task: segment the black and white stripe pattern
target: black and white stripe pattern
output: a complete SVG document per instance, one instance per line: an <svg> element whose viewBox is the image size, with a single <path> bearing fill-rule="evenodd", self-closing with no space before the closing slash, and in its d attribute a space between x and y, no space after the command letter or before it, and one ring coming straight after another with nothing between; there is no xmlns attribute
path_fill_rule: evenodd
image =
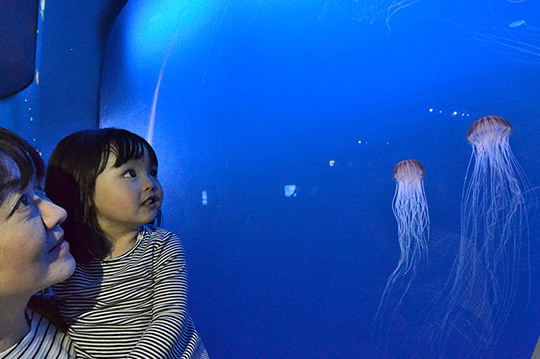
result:
<svg viewBox="0 0 540 359"><path fill-rule="evenodd" d="M125 254L112 260L95 260L86 265L78 265L74 275L64 283L54 286L54 291L60 303L60 311L67 319L70 326L69 333L75 345L78 358L128 358L155 359L178 358L186 359L209 358L187 310L187 275L184 253L179 238L171 232L152 226L142 226L133 248Z"/></svg>
<svg viewBox="0 0 540 359"><path fill-rule="evenodd" d="M43 317L36 313L31 313L32 318L30 325L30 330L20 343L6 352L0 353L0 359L75 359L75 353L70 339L61 331Z"/></svg>

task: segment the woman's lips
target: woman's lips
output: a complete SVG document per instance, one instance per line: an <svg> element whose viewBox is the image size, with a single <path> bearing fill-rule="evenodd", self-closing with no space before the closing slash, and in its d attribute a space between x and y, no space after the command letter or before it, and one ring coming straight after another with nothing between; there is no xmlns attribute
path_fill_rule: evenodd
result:
<svg viewBox="0 0 540 359"><path fill-rule="evenodd" d="M69 250L69 244L64 239L60 239L52 248L48 250L48 253L53 253L51 252L59 251L65 248L68 248Z"/></svg>

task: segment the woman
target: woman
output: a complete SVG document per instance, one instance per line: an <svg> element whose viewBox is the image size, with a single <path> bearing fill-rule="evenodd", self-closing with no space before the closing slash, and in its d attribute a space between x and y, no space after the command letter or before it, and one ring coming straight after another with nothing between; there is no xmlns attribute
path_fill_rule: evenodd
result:
<svg viewBox="0 0 540 359"><path fill-rule="evenodd" d="M28 358L59 359L74 358L74 352L70 341L59 328L61 323L55 313L49 297L43 293L36 295L50 286L66 279L72 274L76 263L69 252L69 245L63 239L63 231L59 225L66 219L66 212L48 200L41 192L41 185L44 175L44 164L38 153L25 141L10 131L0 128L0 359Z"/></svg>
<svg viewBox="0 0 540 359"><path fill-rule="evenodd" d="M539 338L534 351L532 356L531 359L540 359L540 338Z"/></svg>

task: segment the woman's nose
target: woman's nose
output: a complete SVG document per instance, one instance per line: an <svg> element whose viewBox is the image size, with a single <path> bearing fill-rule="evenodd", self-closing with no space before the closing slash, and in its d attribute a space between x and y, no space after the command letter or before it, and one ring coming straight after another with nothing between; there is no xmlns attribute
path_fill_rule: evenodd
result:
<svg viewBox="0 0 540 359"><path fill-rule="evenodd" d="M52 229L65 221L67 217L67 212L61 207L55 204L48 199L45 198L40 200L38 207L43 221L47 229Z"/></svg>

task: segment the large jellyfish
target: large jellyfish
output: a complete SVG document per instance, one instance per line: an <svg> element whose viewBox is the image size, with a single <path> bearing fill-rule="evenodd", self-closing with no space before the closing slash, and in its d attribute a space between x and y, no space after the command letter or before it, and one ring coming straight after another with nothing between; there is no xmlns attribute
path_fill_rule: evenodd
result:
<svg viewBox="0 0 540 359"><path fill-rule="evenodd" d="M424 168L421 163L415 160L407 160L398 163L394 168L393 177L396 182L396 188L392 204L392 208L397 222L398 230L398 240L400 248L400 256L397 266L388 279L375 318L375 325L384 331L382 338L383 343L390 329L392 320L409 289L418 269L427 263L428 252L429 222L428 206L423 184ZM388 301L397 297L397 305L389 306ZM384 329L386 321L388 328Z"/></svg>
<svg viewBox="0 0 540 359"><path fill-rule="evenodd" d="M449 279L439 299L436 323L430 329L432 347L436 347L440 357L476 358L491 357L496 342L508 316L516 295L522 251L526 250L525 242L528 238L528 227L525 195L528 191L528 184L510 148L509 137L513 129L510 123L501 117L490 116L479 119L471 126L466 137L473 149L466 176L462 197L460 246Z"/></svg>

